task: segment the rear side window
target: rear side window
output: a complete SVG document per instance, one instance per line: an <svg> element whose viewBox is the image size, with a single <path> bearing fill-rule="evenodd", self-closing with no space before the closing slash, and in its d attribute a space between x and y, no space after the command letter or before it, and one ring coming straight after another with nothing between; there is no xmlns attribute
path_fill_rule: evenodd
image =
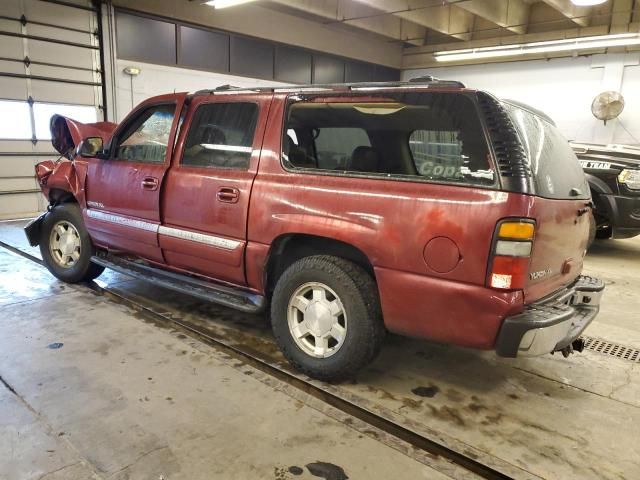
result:
<svg viewBox="0 0 640 480"><path fill-rule="evenodd" d="M457 137L457 132L452 131L415 130L411 135L409 139L409 144L415 165L419 174L425 176L442 176L446 178L455 178L456 174L459 173L463 162L462 143Z"/></svg>
<svg viewBox="0 0 640 480"><path fill-rule="evenodd" d="M198 167L247 169L250 161L258 113L258 106L253 103L213 103L201 105L196 111L187 135L182 162L183 165Z"/></svg>
<svg viewBox="0 0 640 480"><path fill-rule="evenodd" d="M368 147L372 146L365 130L360 128L321 128L316 131L315 145L319 169L345 169L355 149L362 145Z"/></svg>
<svg viewBox="0 0 640 480"><path fill-rule="evenodd" d="M533 113L508 103L504 103L521 138L534 178L537 195L548 198L557 199L586 199L590 197L590 190L583 170L575 154L568 141L553 124L538 116Z"/></svg>
<svg viewBox="0 0 640 480"><path fill-rule="evenodd" d="M437 182L494 186L496 179L486 138L473 101L464 94L423 92L399 93L385 93L375 97L369 95L360 102L357 97L342 102L328 101L297 102L290 107L287 128L288 135L283 145L283 160L286 166L294 168L313 168L326 171L355 172L392 177L407 177Z"/></svg>
<svg viewBox="0 0 640 480"><path fill-rule="evenodd" d="M176 105L159 105L150 108L145 111L128 125L120 137L120 141L115 151L115 159L148 163L164 163Z"/></svg>

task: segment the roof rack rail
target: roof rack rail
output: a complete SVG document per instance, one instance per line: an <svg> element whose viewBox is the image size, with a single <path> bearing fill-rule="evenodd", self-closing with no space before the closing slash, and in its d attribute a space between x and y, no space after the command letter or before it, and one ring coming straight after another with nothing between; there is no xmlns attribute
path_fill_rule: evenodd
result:
<svg viewBox="0 0 640 480"><path fill-rule="evenodd" d="M466 88L462 82L449 80L441 80L431 76L421 76L405 81L383 82L368 82L325 84L297 84L267 87L263 86L247 87L238 87L230 85L224 85L211 89L198 90L194 95L208 95L215 94L248 92L259 93L265 92L274 93L306 91L329 90L345 91L352 90L370 90L409 87L411 88L430 85L439 86L461 88Z"/></svg>
<svg viewBox="0 0 640 480"><path fill-rule="evenodd" d="M226 84L215 88L215 91L220 91L237 89L242 88L228 84Z"/></svg>
<svg viewBox="0 0 640 480"><path fill-rule="evenodd" d="M437 78L430 75L424 75L426 76L415 77L408 79L409 83L428 83L439 82L441 81Z"/></svg>

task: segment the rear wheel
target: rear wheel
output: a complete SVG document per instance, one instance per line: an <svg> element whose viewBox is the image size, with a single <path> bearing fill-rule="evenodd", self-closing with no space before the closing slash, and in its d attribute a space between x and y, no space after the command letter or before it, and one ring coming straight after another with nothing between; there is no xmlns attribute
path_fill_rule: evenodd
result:
<svg viewBox="0 0 640 480"><path fill-rule="evenodd" d="M285 356L295 367L311 377L328 381L337 381L353 375L372 360L379 351L385 334L375 281L367 272L352 262L333 256L313 256L300 259L287 268L278 281L273 294L271 310L272 326L277 343Z"/></svg>
<svg viewBox="0 0 640 480"><path fill-rule="evenodd" d="M40 249L43 260L48 270L59 279L69 283L74 283L92 280L101 274L105 268L90 262L95 250L84 224L79 206L74 203L66 203L55 207L46 215L41 230Z"/></svg>

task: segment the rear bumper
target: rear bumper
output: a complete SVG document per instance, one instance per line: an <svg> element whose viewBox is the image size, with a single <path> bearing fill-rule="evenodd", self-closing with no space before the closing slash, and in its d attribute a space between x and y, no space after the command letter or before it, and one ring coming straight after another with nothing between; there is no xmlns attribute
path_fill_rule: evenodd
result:
<svg viewBox="0 0 640 480"><path fill-rule="evenodd" d="M506 318L499 332L496 343L496 353L502 357L536 356L545 354L560 350L573 342L584 330L598 313L600 300L605 284L599 279L581 275L573 284L538 302L526 306L524 312Z"/></svg>

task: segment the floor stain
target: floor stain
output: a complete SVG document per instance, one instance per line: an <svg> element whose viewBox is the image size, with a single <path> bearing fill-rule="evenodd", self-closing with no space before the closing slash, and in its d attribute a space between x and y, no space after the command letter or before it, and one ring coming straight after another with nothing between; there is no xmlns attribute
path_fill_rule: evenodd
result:
<svg viewBox="0 0 640 480"><path fill-rule="evenodd" d="M410 398L403 397L402 401L403 405L408 408L416 410L420 409L423 405L423 401L421 400L417 401Z"/></svg>
<svg viewBox="0 0 640 480"><path fill-rule="evenodd" d="M411 390L414 394L422 397L433 398L440 390L437 386L431 385L429 387L421 386L415 388Z"/></svg>
<svg viewBox="0 0 640 480"><path fill-rule="evenodd" d="M503 413L498 413L494 415L489 415L485 416L485 421L481 422L483 425L487 425L500 423L503 417Z"/></svg>
<svg viewBox="0 0 640 480"><path fill-rule="evenodd" d="M437 418L444 421L452 422L460 426L465 426L465 421L457 410L446 405L439 408L437 408L432 405L427 405L432 415Z"/></svg>
<svg viewBox="0 0 640 480"><path fill-rule="evenodd" d="M483 410L487 410L487 407L478 403L474 402L467 404L467 409L474 413L477 413Z"/></svg>
<svg viewBox="0 0 640 480"><path fill-rule="evenodd" d="M287 471L285 468L278 467L274 467L274 476L275 480L285 480L288 478Z"/></svg>
<svg viewBox="0 0 640 480"><path fill-rule="evenodd" d="M290 466L288 469L289 473L290 473L297 476L301 475L304 471L301 467L297 466Z"/></svg>
<svg viewBox="0 0 640 480"><path fill-rule="evenodd" d="M456 402L461 402L465 399L465 395L462 393L454 389L447 389L446 394L447 398L451 401Z"/></svg>
<svg viewBox="0 0 640 480"><path fill-rule="evenodd" d="M364 430L363 433L373 438L378 439L379 437L379 435L377 431L368 429L366 430Z"/></svg>
<svg viewBox="0 0 640 480"><path fill-rule="evenodd" d="M322 478L325 480L346 480L349 478L346 474L342 467L329 463L317 461L318 462L307 464L306 467L312 475Z"/></svg>
<svg viewBox="0 0 640 480"><path fill-rule="evenodd" d="M368 385L367 388L368 391L375 394L378 394L380 399L397 400L397 398L389 392L383 389L377 388L370 385Z"/></svg>
<svg viewBox="0 0 640 480"><path fill-rule="evenodd" d="M469 450L463 450L463 454L475 460L476 460L479 458L477 454Z"/></svg>

